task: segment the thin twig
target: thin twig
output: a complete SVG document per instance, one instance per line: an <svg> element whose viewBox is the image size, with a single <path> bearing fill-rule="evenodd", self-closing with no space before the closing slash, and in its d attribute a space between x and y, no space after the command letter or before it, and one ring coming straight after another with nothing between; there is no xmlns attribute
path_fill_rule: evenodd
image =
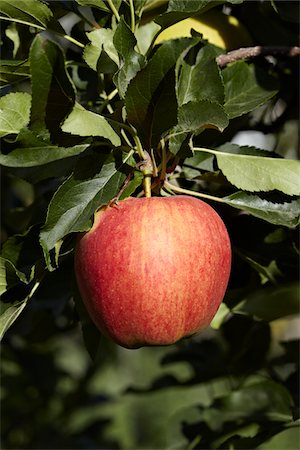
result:
<svg viewBox="0 0 300 450"><path fill-rule="evenodd" d="M231 51L226 54L219 55L216 59L217 63L220 67L223 67L230 63L243 59L249 59L254 58L260 56L282 55L283 56L292 57L300 55L300 47L294 46L295 47L277 46L257 46L253 47L246 47Z"/></svg>

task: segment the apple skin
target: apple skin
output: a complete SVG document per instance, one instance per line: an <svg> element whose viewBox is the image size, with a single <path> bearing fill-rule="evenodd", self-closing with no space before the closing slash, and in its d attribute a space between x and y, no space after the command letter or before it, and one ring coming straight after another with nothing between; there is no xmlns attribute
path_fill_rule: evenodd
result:
<svg viewBox="0 0 300 450"><path fill-rule="evenodd" d="M123 347L136 348L143 346L172 344L184 337L189 336L206 328L213 318L223 298L229 279L231 264L231 249L229 236L222 220L212 207L203 201L187 196L180 195L172 197L130 198L120 202L116 205L103 208L96 213L93 227L78 240L75 251L75 272L80 292L90 316L101 332Z"/></svg>
<svg viewBox="0 0 300 450"><path fill-rule="evenodd" d="M204 39L207 39L210 43L228 51L242 47L253 45L253 41L248 31L236 17L226 15L213 9L196 16L185 19L172 25L161 32L155 42L158 44L166 40L192 36L191 35L191 28L202 34Z"/></svg>

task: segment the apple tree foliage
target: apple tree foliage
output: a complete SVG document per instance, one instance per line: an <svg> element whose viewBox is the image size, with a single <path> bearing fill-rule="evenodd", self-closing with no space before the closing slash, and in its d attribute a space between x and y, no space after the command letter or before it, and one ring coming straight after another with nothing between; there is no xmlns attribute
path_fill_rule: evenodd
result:
<svg viewBox="0 0 300 450"><path fill-rule="evenodd" d="M299 336L295 320L298 311L298 239L300 180L300 163L297 159L297 112L299 58L290 56L287 49L297 45L299 2L260 1L154 0L0 0L2 46L0 116L2 191L1 313L3 409L1 428L4 448L82 448L297 449L299 440L298 349ZM219 212L228 227L233 249L233 265L229 287L222 305L210 329L200 335L167 348L122 349L100 336L85 312L74 282L73 253L77 233L90 229L96 208L113 200L143 194L142 157L147 151L155 166L152 179L153 195L173 196L180 192L206 199ZM217 15L232 14L246 27L253 45L271 46L270 54L247 60L239 58L230 63L219 64L226 50L218 47L194 30L191 36L154 44L160 31L190 16L199 15L210 9ZM239 49L238 29L232 26L232 33ZM247 140L236 140L242 131ZM265 138L260 145L257 136Z"/></svg>

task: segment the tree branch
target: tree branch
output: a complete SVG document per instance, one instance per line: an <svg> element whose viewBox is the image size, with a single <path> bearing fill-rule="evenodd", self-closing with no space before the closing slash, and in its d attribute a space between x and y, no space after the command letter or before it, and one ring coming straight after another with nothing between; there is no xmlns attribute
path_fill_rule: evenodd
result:
<svg viewBox="0 0 300 450"><path fill-rule="evenodd" d="M220 67L224 67L228 64L237 60L254 58L260 56L281 55L289 57L300 55L300 47L295 46L293 47L267 46L264 47L260 46L253 47L247 47L234 50L225 54L219 55L216 59L217 63Z"/></svg>

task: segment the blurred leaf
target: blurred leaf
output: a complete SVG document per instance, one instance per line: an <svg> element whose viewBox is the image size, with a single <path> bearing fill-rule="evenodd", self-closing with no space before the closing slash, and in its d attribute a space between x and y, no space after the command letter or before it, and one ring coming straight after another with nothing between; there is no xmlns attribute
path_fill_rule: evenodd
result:
<svg viewBox="0 0 300 450"><path fill-rule="evenodd" d="M21 129L26 126L29 122L30 114L31 98L30 94L18 92L8 94L0 98L0 138L9 134L18 134Z"/></svg>
<svg viewBox="0 0 300 450"><path fill-rule="evenodd" d="M138 72L134 79L132 79L128 87L125 98L125 103L128 120L132 125L136 127L144 143L148 143L151 135L152 115L151 104L154 93L168 72L175 64L177 59L183 50L193 43L193 39L184 39L164 42L150 60L145 68Z"/></svg>
<svg viewBox="0 0 300 450"><path fill-rule="evenodd" d="M234 312L251 315L264 320L271 321L284 317L297 314L299 313L299 287L297 283L292 283L287 285L272 287L268 287L259 290L255 290L247 295L245 299L241 304L234 308Z"/></svg>
<svg viewBox="0 0 300 450"><path fill-rule="evenodd" d="M190 64L181 56L176 65L177 82L176 87L176 92L179 106L191 102L197 102L201 100L205 100L214 101L223 104L224 100L224 87L220 71L216 62L216 48L210 45L207 45L199 50L194 64Z"/></svg>
<svg viewBox="0 0 300 450"><path fill-rule="evenodd" d="M105 117L87 110L80 105L79 103L75 103L73 110L63 123L61 127L63 132L74 134L72 135L87 136L99 136L109 140L113 145L118 146L122 144L120 138L109 124Z"/></svg>
<svg viewBox="0 0 300 450"><path fill-rule="evenodd" d="M178 111L178 124L169 132L170 146L170 150L175 156L181 149L182 143L193 133L199 133L206 128L215 128L222 132L228 125L229 121L226 113L220 104L206 100L199 100L201 101L187 103L181 106Z"/></svg>
<svg viewBox="0 0 300 450"><path fill-rule="evenodd" d="M297 450L299 447L300 435L300 431L299 426L292 426L287 429L282 431L274 436L273 437L257 447L258 449L265 450L283 450L281 449L290 450Z"/></svg>
<svg viewBox="0 0 300 450"><path fill-rule="evenodd" d="M295 200L288 203L274 203L266 200L254 195L250 195L244 192L240 191L222 199L225 203L235 208L237 208L247 212L259 218L267 221L276 225L281 225L289 227L295 227L299 224L300 218L300 200Z"/></svg>
<svg viewBox="0 0 300 450"><path fill-rule="evenodd" d="M114 77L114 81L118 89L120 96L124 98L129 82L134 78L137 72L141 70L145 63L145 58L134 50L137 42L135 36L125 22L123 18L121 18L114 35L113 40L115 47L119 54L121 59L119 70Z"/></svg>
<svg viewBox="0 0 300 450"><path fill-rule="evenodd" d="M278 86L274 77L268 76L262 71L257 68L253 65L249 65L242 61L238 61L231 64L222 71L225 88L225 102L224 107L226 112L230 118L235 118L251 111L265 103L277 93Z"/></svg>
<svg viewBox="0 0 300 450"><path fill-rule="evenodd" d="M38 166L52 162L58 160L78 155L84 151L90 144L85 144L83 145L77 145L73 147L66 148L48 145L45 145L41 147L21 148L16 149L7 155L0 154L0 164L1 164L7 167L31 167Z"/></svg>
<svg viewBox="0 0 300 450"><path fill-rule="evenodd" d="M300 195L300 161L291 160L256 156L241 154L235 154L212 150L208 150L209 153L215 154L217 161L219 167L230 183L241 189L252 192L259 191L265 191L278 190L288 195ZM197 151L197 148L192 149Z"/></svg>
<svg viewBox="0 0 300 450"><path fill-rule="evenodd" d="M101 333L91 319L80 296L78 289L76 287L75 291L74 296L75 307L80 319L80 324L83 338L85 346L91 358L95 361L99 355L101 348L100 348L102 337Z"/></svg>
<svg viewBox="0 0 300 450"><path fill-rule="evenodd" d="M291 420L291 411L292 401L289 392L281 384L277 383L270 379L262 381L250 381L240 388L232 391L229 395L217 400L216 403L202 412L203 420L208 424L211 429L216 431L222 427L225 422L237 421L241 424L254 419L265 418L272 421L287 422Z"/></svg>
<svg viewBox="0 0 300 450"><path fill-rule="evenodd" d="M210 325L213 329L219 329L222 324L226 318L230 313L230 309L228 307L225 303L221 303L219 308Z"/></svg>
<svg viewBox="0 0 300 450"><path fill-rule="evenodd" d="M127 155L122 163L116 168L116 162L111 156L105 157L103 154L101 169L92 177L86 178L84 167L80 174L80 166L60 187L54 195L49 205L46 222L41 232L40 237L41 243L46 255L54 247L57 242L69 233L84 231L88 230L91 225L91 218L96 209L110 200L116 195L125 177L124 174L119 171L128 159ZM86 163L90 163L89 159Z"/></svg>
<svg viewBox="0 0 300 450"><path fill-rule="evenodd" d="M286 21L294 23L299 23L300 12L299 9L299 3L297 2L290 2L283 4L279 1L277 0L273 0L272 5L277 13L278 13L280 17Z"/></svg>
<svg viewBox="0 0 300 450"><path fill-rule="evenodd" d="M22 81L30 77L29 61L7 60L2 60L0 63L0 86L3 87L17 82Z"/></svg>
<svg viewBox="0 0 300 450"><path fill-rule="evenodd" d="M64 34L64 30L59 23L53 19L53 15L50 9L46 4L38 0L1 0L0 5L0 13L4 14L1 18L7 17L16 22L27 25L36 27L40 29L45 29L49 27L53 30Z"/></svg>
<svg viewBox="0 0 300 450"><path fill-rule="evenodd" d="M87 37L92 42L85 47L83 57L86 62L93 70L97 71L97 66L98 60L103 50L113 62L118 66L119 60L117 51L113 43L114 31L111 29L100 28L87 33Z"/></svg>

